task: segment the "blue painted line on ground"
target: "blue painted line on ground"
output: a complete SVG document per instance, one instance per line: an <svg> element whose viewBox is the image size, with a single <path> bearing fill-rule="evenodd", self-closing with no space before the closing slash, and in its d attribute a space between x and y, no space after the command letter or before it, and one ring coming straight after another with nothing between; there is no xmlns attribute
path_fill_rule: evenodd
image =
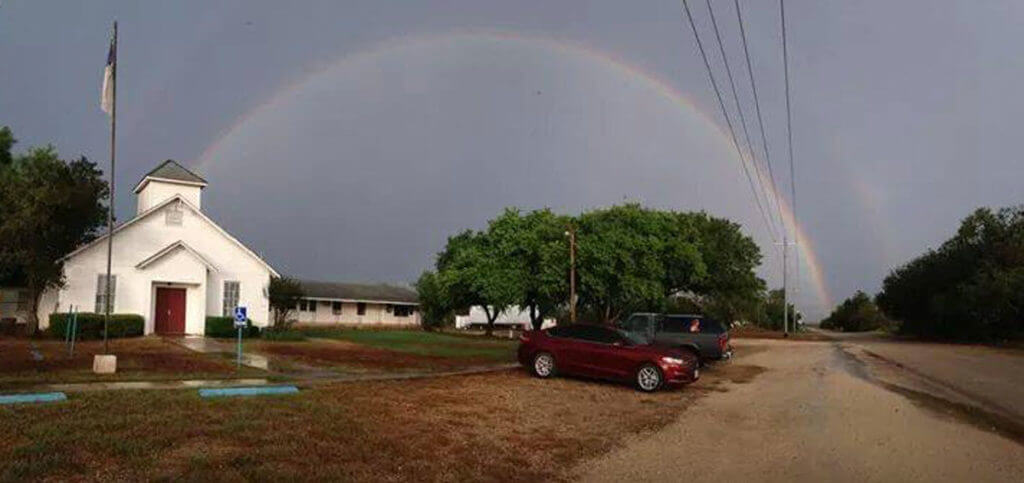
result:
<svg viewBox="0 0 1024 483"><path fill-rule="evenodd" d="M34 393L18 394L0 395L0 404L13 404L30 403L53 402L63 401L67 399L65 393L61 392L52 392L48 393Z"/></svg>
<svg viewBox="0 0 1024 483"><path fill-rule="evenodd" d="M300 392L296 386L260 386L256 387L213 388L199 390L199 395L206 398L213 397L248 396L261 395L286 394L292 394Z"/></svg>

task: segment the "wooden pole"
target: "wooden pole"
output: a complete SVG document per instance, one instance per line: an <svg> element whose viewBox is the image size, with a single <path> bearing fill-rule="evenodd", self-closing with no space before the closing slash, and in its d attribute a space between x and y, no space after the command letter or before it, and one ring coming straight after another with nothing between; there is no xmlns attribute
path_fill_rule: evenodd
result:
<svg viewBox="0 0 1024 483"><path fill-rule="evenodd" d="M576 241L575 237L576 233L575 227L571 226L569 228L570 254L570 319L571 323L576 323L576 276L575 263Z"/></svg>

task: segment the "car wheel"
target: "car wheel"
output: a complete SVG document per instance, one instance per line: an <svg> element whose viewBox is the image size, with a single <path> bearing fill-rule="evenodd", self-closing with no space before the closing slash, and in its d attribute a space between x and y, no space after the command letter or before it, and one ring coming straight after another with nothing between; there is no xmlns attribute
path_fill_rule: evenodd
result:
<svg viewBox="0 0 1024 483"><path fill-rule="evenodd" d="M542 378L547 378L553 376L556 371L555 361L553 356L549 353L545 352L541 352L536 354L533 361L533 371L536 376Z"/></svg>
<svg viewBox="0 0 1024 483"><path fill-rule="evenodd" d="M653 392L660 388L663 382L663 377L660 369L656 366L652 364L645 364L636 372L636 383L638 388L645 392Z"/></svg>

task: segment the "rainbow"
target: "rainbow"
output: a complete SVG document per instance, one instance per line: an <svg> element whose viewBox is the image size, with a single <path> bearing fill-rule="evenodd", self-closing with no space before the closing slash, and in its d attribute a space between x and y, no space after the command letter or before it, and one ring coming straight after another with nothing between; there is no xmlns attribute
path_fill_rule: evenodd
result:
<svg viewBox="0 0 1024 483"><path fill-rule="evenodd" d="M378 56L414 46L435 42L504 42L527 46L567 56L580 57L605 65L625 76L638 81L660 96L685 110L695 112L717 131L722 141L731 144L731 139L721 125L715 118L698 108L697 104L660 76L628 62L619 56L568 40L499 31L481 30L464 30L435 35L400 37L381 42L367 49L343 55L330 61L319 63L297 75L268 97L250 108L216 136L208 146L191 165L198 170L216 158L217 152L253 117L269 109L273 109L276 104L301 90L316 77L344 64ZM805 267L811 276L810 281L815 290L822 309L829 310L832 305L822 266L812 246L811 240L802 226L797 224L790 208L782 200L777 189L769 180L765 180L772 195L778 200L784 220L794 229L799 255L803 260L801 268Z"/></svg>

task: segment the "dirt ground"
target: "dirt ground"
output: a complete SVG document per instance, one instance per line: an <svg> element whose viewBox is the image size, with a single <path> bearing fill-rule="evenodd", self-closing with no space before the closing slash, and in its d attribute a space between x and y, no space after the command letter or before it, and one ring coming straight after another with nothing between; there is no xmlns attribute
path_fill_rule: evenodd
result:
<svg viewBox="0 0 1024 483"><path fill-rule="evenodd" d="M103 341L81 341L76 343L73 357L68 355L67 348L63 341L20 337L0 338L0 389L15 389L26 384L91 381L172 379L176 378L231 377L251 375L252 370L239 372L229 359L194 353L156 337L114 339L109 342L111 352L118 355L118 373L107 376L99 376L92 373L93 355L103 353Z"/></svg>
<svg viewBox="0 0 1024 483"><path fill-rule="evenodd" d="M888 389L874 378L870 367L845 354L836 343L759 340L737 340L737 363L764 367L767 371L746 385L726 385L727 390L699 400L675 421L653 435L635 437L622 448L577 466L573 473L585 481L950 481L1024 481L1024 445L992 428L986 429L936 406Z"/></svg>
<svg viewBox="0 0 1024 483"><path fill-rule="evenodd" d="M331 369L352 372L443 371L479 365L494 364L494 360L468 357L456 358L422 355L375 348L340 340L311 340L299 342L269 341L253 341L246 346L251 350L269 355L281 362L293 361L303 365L323 369Z"/></svg>
<svg viewBox="0 0 1024 483"><path fill-rule="evenodd" d="M131 391L79 394L60 404L0 408L0 480L48 479L121 480L147 479L429 481L447 480L526 481L566 479L565 468L618 447L627 436L656 431L670 423L702 396L758 379L761 368L732 363L713 368L695 385L648 395L624 385L574 379L539 380L520 370L482 375L403 381L317 385L292 396L214 400L203 400L193 391Z"/></svg>

